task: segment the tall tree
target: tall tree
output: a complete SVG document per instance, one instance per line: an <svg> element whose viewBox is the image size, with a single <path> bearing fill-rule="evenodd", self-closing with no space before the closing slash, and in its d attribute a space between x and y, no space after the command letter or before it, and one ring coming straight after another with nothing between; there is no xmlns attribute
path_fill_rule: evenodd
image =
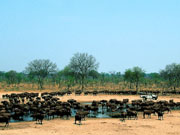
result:
<svg viewBox="0 0 180 135"><path fill-rule="evenodd" d="M160 71L161 76L167 81L168 85L168 87L171 87L172 89L172 86L175 91L178 86L179 88L180 82L180 64L173 63L171 64L166 66L165 69Z"/></svg>
<svg viewBox="0 0 180 135"><path fill-rule="evenodd" d="M144 70L143 70L139 67L135 67L131 69L128 69L126 70L124 75L124 79L130 83L130 88L132 88L132 83L135 83L136 89L137 92L139 88L139 84L141 80L144 76L145 74Z"/></svg>
<svg viewBox="0 0 180 135"><path fill-rule="evenodd" d="M55 73L57 70L57 66L56 64L51 62L51 61L47 59L48 60L41 59L37 59L39 60L34 60L30 62L26 68L27 73L32 75L36 77L37 77L39 86L38 88L43 89L43 82L46 77L51 74Z"/></svg>
<svg viewBox="0 0 180 135"><path fill-rule="evenodd" d="M136 86L136 90L137 92L139 88L139 84L141 80L142 79L143 79L145 75L145 71L139 67L134 67L132 70L133 74L133 78Z"/></svg>
<svg viewBox="0 0 180 135"><path fill-rule="evenodd" d="M134 80L133 71L131 69L127 69L125 72L124 76L124 80L128 82L129 82L129 88L132 89L132 84Z"/></svg>
<svg viewBox="0 0 180 135"><path fill-rule="evenodd" d="M96 59L91 55L86 54L88 53L75 53L77 54L73 54L75 55L71 58L69 66L74 73L78 76L80 77L81 83L81 88L83 91L84 87L85 81L90 71L95 70L97 70L99 65L96 61Z"/></svg>

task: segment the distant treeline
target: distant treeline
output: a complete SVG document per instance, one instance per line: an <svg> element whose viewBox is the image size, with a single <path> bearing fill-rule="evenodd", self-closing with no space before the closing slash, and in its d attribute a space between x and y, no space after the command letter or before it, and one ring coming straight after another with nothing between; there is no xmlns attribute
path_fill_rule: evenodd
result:
<svg viewBox="0 0 180 135"><path fill-rule="evenodd" d="M64 69L59 71L55 63L53 63L49 60L44 60L42 59L31 61L28 65L23 72L17 72L13 70L6 72L0 71L0 89L2 89L6 86L11 87L19 87L23 84L31 84L32 89L36 88L41 89L45 89L47 85L49 89L50 88L59 88L57 89L65 88L69 90L76 88L84 90L85 89L89 89L96 90L104 88L104 89L121 90L136 90L136 91L144 89L149 90L155 89L156 90L170 90L174 91L179 90L180 86L180 64L175 64L175 63L168 65L162 70L158 73L146 73L142 68L138 67L134 67L125 71L125 73L115 72L104 73L104 72L99 73L97 70L99 66L99 64L93 56L86 53L76 53L71 59L69 64Z"/></svg>

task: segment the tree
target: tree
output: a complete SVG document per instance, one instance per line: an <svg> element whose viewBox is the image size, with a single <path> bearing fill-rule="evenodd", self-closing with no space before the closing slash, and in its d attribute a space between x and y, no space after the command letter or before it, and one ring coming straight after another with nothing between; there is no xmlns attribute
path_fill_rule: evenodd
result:
<svg viewBox="0 0 180 135"><path fill-rule="evenodd" d="M5 79L5 72L1 71L0 72L0 82L4 81Z"/></svg>
<svg viewBox="0 0 180 135"><path fill-rule="evenodd" d="M125 72L124 76L124 80L128 82L129 82L129 88L132 89L132 84L134 80L133 76L134 78L133 73L134 72L130 69L127 69Z"/></svg>
<svg viewBox="0 0 180 135"><path fill-rule="evenodd" d="M16 78L16 83L19 84L22 82L24 75L23 73L17 73Z"/></svg>
<svg viewBox="0 0 180 135"><path fill-rule="evenodd" d="M149 73L151 74L146 74L147 77L146 78L147 82L152 86L152 84L155 84L157 86L161 84L162 80L162 78L159 73Z"/></svg>
<svg viewBox="0 0 180 135"><path fill-rule="evenodd" d="M34 88L34 84L37 82L36 79L35 75L32 73L32 72L28 74L27 79L28 77L28 83L29 81L31 85L32 83L32 90Z"/></svg>
<svg viewBox="0 0 180 135"><path fill-rule="evenodd" d="M159 73L150 73L149 75L148 73L148 77L153 81L155 82L153 83L156 83L160 81L161 79L161 77Z"/></svg>
<svg viewBox="0 0 180 135"><path fill-rule="evenodd" d="M101 73L100 74L100 81L101 85L103 85L104 87L106 80L106 74L107 73L103 72Z"/></svg>
<svg viewBox="0 0 180 135"><path fill-rule="evenodd" d="M166 66L165 69L160 71L160 75L165 79L163 80L166 80L168 84L168 87L173 87L173 88L175 91L177 86L178 88L180 84L180 64L173 63L171 64Z"/></svg>
<svg viewBox="0 0 180 135"><path fill-rule="evenodd" d="M139 87L140 80L145 76L145 71L143 70L139 67L135 67L132 69L133 77L136 87L136 91L138 91Z"/></svg>
<svg viewBox="0 0 180 135"><path fill-rule="evenodd" d="M75 77L74 73L69 66L66 66L64 69L59 72L58 76L59 80L58 78L59 82L59 86L60 85L60 81L63 80L64 80L64 81L66 85L68 90L71 89L69 88L75 84L74 81L75 81Z"/></svg>
<svg viewBox="0 0 180 135"><path fill-rule="evenodd" d="M144 77L145 73L142 69L138 67L133 67L135 68L129 69L126 70L124 75L124 79L130 83L130 89L132 87L132 83L135 83L136 89L136 91L138 91L139 85L140 82L143 77Z"/></svg>
<svg viewBox="0 0 180 135"><path fill-rule="evenodd" d="M5 73L5 77L8 84L15 84L16 83L17 75L16 71L12 70L10 71Z"/></svg>
<svg viewBox="0 0 180 135"><path fill-rule="evenodd" d="M90 71L95 70L97 70L99 65L96 61L96 59L91 55L86 54L88 53L75 53L77 54L73 54L75 55L71 58L69 66L74 73L78 76L80 77L82 91L84 88L85 81L88 76L88 73L89 75Z"/></svg>
<svg viewBox="0 0 180 135"><path fill-rule="evenodd" d="M56 64L51 62L51 61L47 59L48 60L41 59L37 59L39 60L34 60L30 62L26 68L27 73L31 75L32 76L37 77L38 81L38 83L39 87L37 88L43 89L43 82L44 80L48 75L56 73L57 69L57 65Z"/></svg>
<svg viewBox="0 0 180 135"><path fill-rule="evenodd" d="M97 71L93 70L92 69L89 73L89 76L93 78L93 80L97 79L99 77L99 73Z"/></svg>

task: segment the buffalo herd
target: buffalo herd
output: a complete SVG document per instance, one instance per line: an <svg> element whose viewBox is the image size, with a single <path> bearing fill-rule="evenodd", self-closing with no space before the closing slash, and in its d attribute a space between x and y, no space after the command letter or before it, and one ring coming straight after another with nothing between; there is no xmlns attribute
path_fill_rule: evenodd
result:
<svg viewBox="0 0 180 135"><path fill-rule="evenodd" d="M162 120L165 113L171 112L171 109L174 109L180 107L180 102L175 102L172 100L167 101L163 100L155 101L149 100L151 101L144 101L140 99L136 100L129 101L129 99L118 100L116 99L93 101L89 104L83 104L73 99L70 99L65 102L60 101L61 96L73 94L69 91L64 92L54 92L34 93L30 93L26 92L17 94L18 93L14 93L2 95L3 100L0 104L0 123L5 123L5 126L8 126L11 120L23 121L25 116L29 116L38 124L43 124L43 119L50 120L55 118L68 119L72 116L72 109L76 110L75 119L75 125L77 121L81 124L81 120L85 120L86 117L90 117L93 114L100 113L105 114L103 113L108 113L110 117L115 118L121 118L122 121L125 121L125 119L138 119L138 114L141 113L145 119L147 115L150 119L152 115L157 115L159 120ZM107 94L108 91L99 92L95 91L91 92L86 91L84 94L85 95L91 94L96 95L100 93ZM76 91L74 95L81 95L83 91ZM109 94L116 94L114 93L108 93ZM129 94L133 94L132 92Z"/></svg>

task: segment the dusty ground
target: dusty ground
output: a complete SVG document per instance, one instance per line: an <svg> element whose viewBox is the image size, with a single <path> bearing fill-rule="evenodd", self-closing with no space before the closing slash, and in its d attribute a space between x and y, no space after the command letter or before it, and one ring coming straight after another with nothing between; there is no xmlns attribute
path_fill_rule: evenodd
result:
<svg viewBox="0 0 180 135"><path fill-rule="evenodd" d="M152 116L152 118L150 119L142 119L142 114L139 114L139 119L137 120L126 120L125 122L121 122L120 119L99 119L87 118L87 120L86 121L82 121L82 125L75 125L74 122L74 117L69 120L67 120L57 119L49 121L44 121L43 125L38 125L34 123L36 122L28 122L10 123L10 126L7 128L3 128L4 124L0 123L0 135L143 135L141 134L148 135L180 135L180 111L173 111L172 113L164 115L164 120L160 121L161 120L157 120L157 116ZM128 98L131 100L135 99L139 99L139 96L122 96L110 95L88 96L80 96L70 95L72 96L68 96L60 97L61 100L65 101L72 98L77 100L81 102L86 101L99 100L104 99L108 100L113 98L120 100L125 99L123 98ZM180 100L179 96L162 96L164 97L159 97L159 100L165 100L174 99L175 102L180 101ZM3 94L5 93L0 93Z"/></svg>

